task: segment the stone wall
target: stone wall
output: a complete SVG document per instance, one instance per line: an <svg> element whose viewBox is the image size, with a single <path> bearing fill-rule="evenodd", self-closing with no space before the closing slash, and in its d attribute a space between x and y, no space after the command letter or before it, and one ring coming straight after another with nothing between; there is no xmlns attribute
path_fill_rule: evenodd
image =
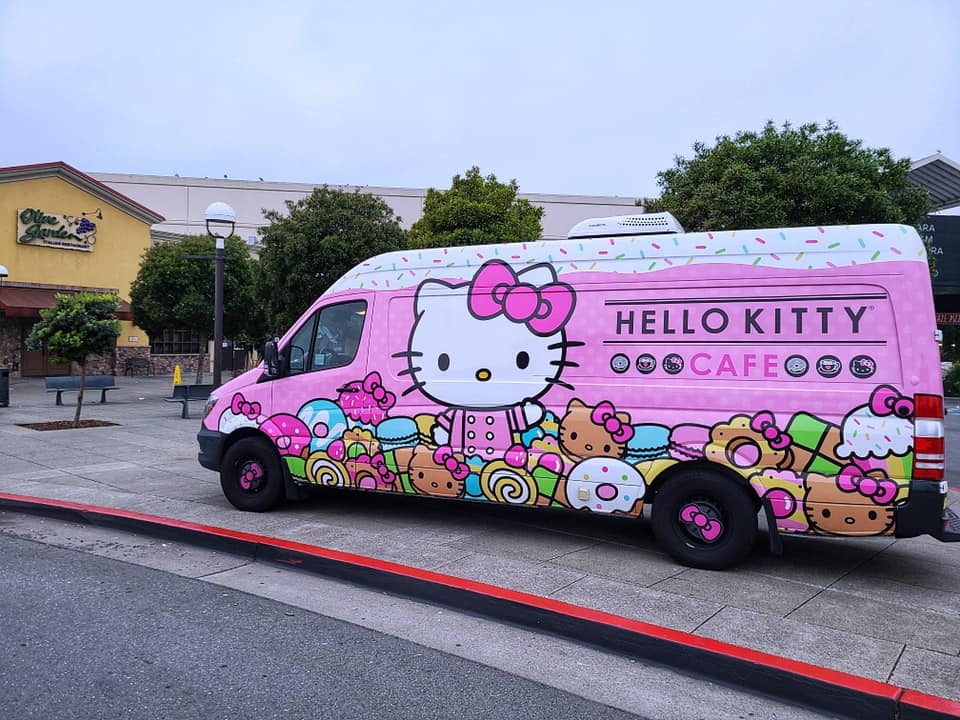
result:
<svg viewBox="0 0 960 720"><path fill-rule="evenodd" d="M188 379L188 374L196 374L198 361L200 356L196 354L188 355L150 355L154 372L157 374L173 374L175 365L180 365L182 373L184 377L184 382L193 382ZM204 372L210 372L210 355L204 355Z"/></svg>

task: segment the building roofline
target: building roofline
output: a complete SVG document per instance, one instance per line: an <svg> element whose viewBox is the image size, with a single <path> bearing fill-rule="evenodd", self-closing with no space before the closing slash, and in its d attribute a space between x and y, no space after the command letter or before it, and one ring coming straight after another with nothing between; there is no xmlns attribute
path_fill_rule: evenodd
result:
<svg viewBox="0 0 960 720"><path fill-rule="evenodd" d="M275 181L245 180L222 178L210 178L112 173L95 173L96 177L104 182L119 184L125 183L138 184L199 187L286 192L300 192L309 193L318 187L327 186L333 189L349 192L356 190L380 196L386 196L424 198L428 188L407 188L384 186L341 185L330 183L310 183ZM594 196L540 193L527 193L519 192L518 196L531 201L543 203L563 202L569 204L605 204L629 206L635 206L636 198L616 196Z"/></svg>
<svg viewBox="0 0 960 720"><path fill-rule="evenodd" d="M48 177L57 177L94 196L127 214L149 225L164 222L165 218L158 213L146 207L129 197L117 191L100 181L62 161L5 167L0 167L0 183L37 179Z"/></svg>

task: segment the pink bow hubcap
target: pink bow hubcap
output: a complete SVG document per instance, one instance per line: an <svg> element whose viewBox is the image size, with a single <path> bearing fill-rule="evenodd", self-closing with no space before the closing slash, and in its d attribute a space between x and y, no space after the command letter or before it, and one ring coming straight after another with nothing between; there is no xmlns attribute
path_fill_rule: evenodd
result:
<svg viewBox="0 0 960 720"><path fill-rule="evenodd" d="M719 509L712 502L700 500L696 502L691 502L684 505L679 512L679 519L682 527L689 536L704 543L714 543L722 537L724 529Z"/></svg>

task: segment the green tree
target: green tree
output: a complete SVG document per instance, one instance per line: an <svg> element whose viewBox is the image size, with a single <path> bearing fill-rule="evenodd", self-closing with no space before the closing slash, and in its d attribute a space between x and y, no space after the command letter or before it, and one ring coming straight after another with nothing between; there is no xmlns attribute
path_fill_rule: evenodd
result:
<svg viewBox="0 0 960 720"><path fill-rule="evenodd" d="M45 349L56 361L65 363L76 362L80 369L80 383L73 423L73 427L79 426L82 403L84 394L87 358L93 354L105 354L114 348L121 329L116 314L118 299L115 295L83 292L75 294L58 294L56 304L51 308L41 310L41 321L34 325L26 341L27 347L34 350Z"/></svg>
<svg viewBox="0 0 960 720"><path fill-rule="evenodd" d="M535 240L541 236L543 209L532 205L527 199L517 199L518 185L515 179L506 184L498 182L494 175L481 176L479 168L474 165L463 177L455 174L450 190L440 191L432 188L427 191L423 216L409 229L408 240L410 247L420 248L474 245L508 242L521 242Z"/></svg>
<svg viewBox="0 0 960 720"><path fill-rule="evenodd" d="M381 198L357 191L345 192L323 186L296 202L286 201L287 215L271 210L263 212L270 224L261 230L260 277L261 298L265 306L270 329L277 334L289 327L309 305L342 275L359 263L376 255L405 248L405 234L391 208Z"/></svg>
<svg viewBox="0 0 960 720"><path fill-rule="evenodd" d="M201 353L195 382L202 382L205 351L208 339L213 334L214 312L215 269L212 259L215 252L215 240L208 236L185 236L181 241L154 246L145 253L137 276L131 288L130 301L134 323L155 337L164 329L200 333ZM235 236L225 240L223 333L228 337L262 334L262 313L256 296L254 263L244 242Z"/></svg>
<svg viewBox="0 0 960 720"><path fill-rule="evenodd" d="M847 138L832 120L822 126L813 123L794 127L788 122L779 129L769 121L761 132L738 132L734 137L720 136L712 147L700 142L693 144L694 158L675 157L675 166L658 174L658 182L663 192L659 199L642 201L648 212L670 211L688 231L863 223L902 223L914 225L931 209L928 194L908 180L910 159L894 160L888 148L868 149L861 141Z"/></svg>

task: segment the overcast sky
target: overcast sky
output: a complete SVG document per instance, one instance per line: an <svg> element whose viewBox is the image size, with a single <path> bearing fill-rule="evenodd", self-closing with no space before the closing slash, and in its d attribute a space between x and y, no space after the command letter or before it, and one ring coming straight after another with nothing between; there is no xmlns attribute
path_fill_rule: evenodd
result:
<svg viewBox="0 0 960 720"><path fill-rule="evenodd" d="M525 2L521 0L339 2L172 0L154 3L41 0L0 0L0 166L62 160L84 171L411 187L449 187L451 177L473 165L504 180L516 177L523 192L643 197L657 195L656 173L671 166L675 155L690 155L692 143L763 126L765 121L820 122L833 118L847 135L915 160L938 151L960 162L960 3L955 0L637 1Z"/></svg>

